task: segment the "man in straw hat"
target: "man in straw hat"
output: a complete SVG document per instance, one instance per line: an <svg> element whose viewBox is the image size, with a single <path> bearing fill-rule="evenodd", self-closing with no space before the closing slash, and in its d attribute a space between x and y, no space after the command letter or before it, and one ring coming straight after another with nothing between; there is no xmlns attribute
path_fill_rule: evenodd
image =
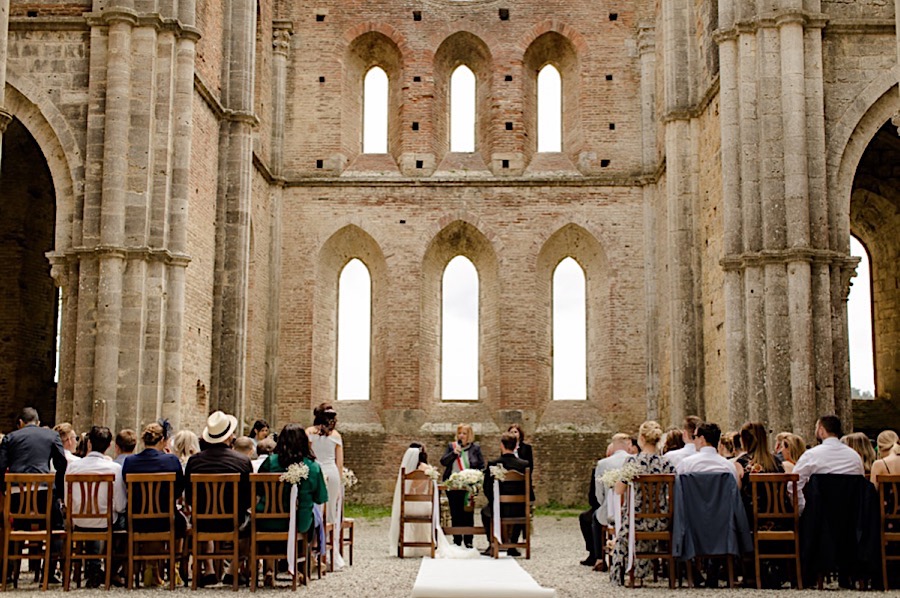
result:
<svg viewBox="0 0 900 598"><path fill-rule="evenodd" d="M208 417L207 424L202 433L202 438L206 444L201 452L190 457L186 465L185 472L187 485L186 496L188 503L193 505L191 478L192 474L218 474L237 473L241 474L238 492L238 505L241 521L248 512L251 503L249 476L253 471L252 463L248 457L232 449L239 422L234 416L216 410ZM207 567L207 573L198 580L198 585L213 585L219 581L212 567ZM207 522L209 528L201 531L230 532L229 523ZM230 585L233 580L231 572L224 575L223 582ZM234 571L235 564L231 563Z"/></svg>

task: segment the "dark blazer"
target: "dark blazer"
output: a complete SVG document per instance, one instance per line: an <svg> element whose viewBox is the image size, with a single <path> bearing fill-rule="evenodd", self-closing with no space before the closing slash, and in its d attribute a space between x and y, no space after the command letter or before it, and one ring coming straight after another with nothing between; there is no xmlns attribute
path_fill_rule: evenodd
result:
<svg viewBox="0 0 900 598"><path fill-rule="evenodd" d="M502 464L505 469L524 473L528 467L528 463L522 459L518 458L513 454L502 454L499 458L493 461L489 462L485 470L485 474L483 490L484 494L488 501L488 510L492 506L493 498L493 477L490 471L490 467ZM500 489L502 494L521 494L524 489L524 482L514 481L509 482L500 482ZM507 516L514 517L523 515L522 509L525 505L517 504L503 504L501 507L501 516ZM533 486L529 491L532 502L534 499Z"/></svg>
<svg viewBox="0 0 900 598"><path fill-rule="evenodd" d="M192 504L192 491L191 478L192 474L220 474L237 473L241 474L238 492L238 501L239 513L244 514L251 504L249 474L253 472L252 463L248 457L231 449L223 444L211 444L201 452L190 457L185 468L185 497L188 504Z"/></svg>
<svg viewBox="0 0 900 598"><path fill-rule="evenodd" d="M29 424L4 436L0 445L0 483L7 472L12 473L50 473L49 463L52 461L56 471L54 494L59 498L63 498L64 480L67 463L62 443L58 433L52 429L42 428L36 425Z"/></svg>
<svg viewBox="0 0 900 598"><path fill-rule="evenodd" d="M185 481L183 470L180 461L175 455L152 449L145 449L140 452L126 458L123 467L123 480L127 482L128 474L176 473L176 480L174 490L174 495L176 499L184 493Z"/></svg>
<svg viewBox="0 0 900 598"><path fill-rule="evenodd" d="M753 546L748 521L734 476L729 473L690 473L676 476L674 492L673 552L675 557L685 561L700 555L739 555L752 552Z"/></svg>
<svg viewBox="0 0 900 598"><path fill-rule="evenodd" d="M480 447L477 442L473 442L465 448L469 464L470 469L484 470L485 462ZM441 457L440 462L445 468L442 480L447 480L452 473L453 464L457 456L454 451L453 446L455 443L452 442L447 445L446 453Z"/></svg>
<svg viewBox="0 0 900 598"><path fill-rule="evenodd" d="M529 467L532 471L532 478L534 473L534 460L532 446L529 444L521 442L518 447L517 453L519 458L527 462Z"/></svg>

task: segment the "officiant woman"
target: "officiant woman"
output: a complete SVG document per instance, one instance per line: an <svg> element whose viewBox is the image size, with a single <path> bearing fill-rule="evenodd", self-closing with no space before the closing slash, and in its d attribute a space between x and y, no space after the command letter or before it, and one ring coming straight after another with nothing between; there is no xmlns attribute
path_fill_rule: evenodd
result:
<svg viewBox="0 0 900 598"><path fill-rule="evenodd" d="M445 482L453 473L468 469L484 470L485 462L480 447L474 440L474 432L472 426L467 424L457 425L456 440L449 443L445 452L440 461L445 468L443 478ZM467 492L460 490L448 490L447 494L451 518L452 527L474 527L474 505L469 504L470 500ZM459 545L465 543L466 547L471 548L473 541L473 535L454 535L454 544Z"/></svg>

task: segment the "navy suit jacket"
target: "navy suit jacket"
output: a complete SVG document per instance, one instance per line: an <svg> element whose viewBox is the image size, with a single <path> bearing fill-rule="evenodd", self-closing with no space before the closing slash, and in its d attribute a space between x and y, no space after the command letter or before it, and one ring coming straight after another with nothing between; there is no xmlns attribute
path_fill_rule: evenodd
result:
<svg viewBox="0 0 900 598"><path fill-rule="evenodd" d="M54 491L57 498L62 498L67 461L59 434L53 430L29 424L4 436L0 445L0 483L7 472L12 473L50 473L51 460L56 470L55 487Z"/></svg>
<svg viewBox="0 0 900 598"><path fill-rule="evenodd" d="M145 449L139 453L126 457L123 467L123 480L127 483L129 474L175 473L176 477L174 489L174 495L177 500L183 493L185 488L185 479L181 463L175 455L152 449Z"/></svg>

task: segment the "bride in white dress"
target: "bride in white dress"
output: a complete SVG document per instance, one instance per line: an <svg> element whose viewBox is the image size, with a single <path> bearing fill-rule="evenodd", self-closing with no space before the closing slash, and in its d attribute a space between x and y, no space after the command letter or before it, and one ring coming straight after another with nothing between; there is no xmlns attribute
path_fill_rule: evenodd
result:
<svg viewBox="0 0 900 598"><path fill-rule="evenodd" d="M402 499L403 472L409 473L415 470L425 470L427 464L420 461L421 449L415 443L404 454L398 473L391 513L391 522L388 537L388 552L395 557L398 553L400 525L400 503ZM433 533L437 548L435 558L461 559L481 557L477 549L469 549L457 546L448 541L441 528L439 519L432 531L424 524L405 524L404 539L410 542L430 542ZM431 502L406 502L405 511L408 515L423 516L427 515L435 508ZM430 548L404 548L404 555L417 557L430 556ZM416 488L423 482L408 482L407 493L427 493L427 488Z"/></svg>

